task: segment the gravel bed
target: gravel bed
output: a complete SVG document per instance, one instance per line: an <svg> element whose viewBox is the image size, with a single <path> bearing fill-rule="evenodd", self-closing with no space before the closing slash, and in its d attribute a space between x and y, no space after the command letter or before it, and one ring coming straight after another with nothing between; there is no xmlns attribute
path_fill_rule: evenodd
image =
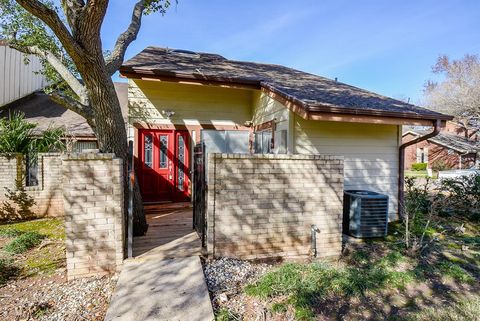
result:
<svg viewBox="0 0 480 321"><path fill-rule="evenodd" d="M52 321L69 320L75 321L80 320L103 320L112 293L116 284L117 277L115 276L96 278L87 278L75 280L67 282L64 274L57 274L52 276L32 278L10 282L0 289L0 320L13 320L17 321L24 320Z"/></svg>
<svg viewBox="0 0 480 321"><path fill-rule="evenodd" d="M221 308L226 308L231 311L240 316L244 315L247 309L246 304L249 300L249 306L256 306L258 302L252 302L251 298L247 297L242 290L245 285L253 282L272 268L272 265L262 263L258 264L247 261L227 258L219 258L221 259L212 260L204 262L204 272L207 286L212 298L214 310L217 311Z"/></svg>

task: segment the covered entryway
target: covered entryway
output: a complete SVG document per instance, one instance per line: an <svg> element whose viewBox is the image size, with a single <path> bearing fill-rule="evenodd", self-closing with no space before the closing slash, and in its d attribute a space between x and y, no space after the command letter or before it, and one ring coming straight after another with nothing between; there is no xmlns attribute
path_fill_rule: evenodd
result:
<svg viewBox="0 0 480 321"><path fill-rule="evenodd" d="M174 130L160 130L140 129L138 137L138 152L139 162L137 171L142 197L145 202L186 201L190 196L189 187L190 183L189 174L189 136L188 131Z"/></svg>

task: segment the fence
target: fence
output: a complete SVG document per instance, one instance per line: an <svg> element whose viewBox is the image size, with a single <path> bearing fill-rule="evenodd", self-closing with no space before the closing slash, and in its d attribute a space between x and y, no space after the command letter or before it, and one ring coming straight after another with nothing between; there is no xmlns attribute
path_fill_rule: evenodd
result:
<svg viewBox="0 0 480 321"><path fill-rule="evenodd" d="M341 253L342 237L343 171L343 158L334 156L300 155L256 155L234 154L209 154L207 165L207 251L209 256L214 257L226 256L247 259L278 257L304 258L310 256L312 248L316 248L319 257L337 256ZM315 244L311 242L313 224L318 228Z"/></svg>

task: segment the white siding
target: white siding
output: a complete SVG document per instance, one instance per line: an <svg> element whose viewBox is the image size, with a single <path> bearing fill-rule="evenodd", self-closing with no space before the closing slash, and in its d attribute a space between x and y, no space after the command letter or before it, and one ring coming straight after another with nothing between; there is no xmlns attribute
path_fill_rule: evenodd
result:
<svg viewBox="0 0 480 321"><path fill-rule="evenodd" d="M399 130L397 125L384 125L317 121L305 120L295 114L294 124L295 132L294 131L295 152L302 154L331 154L345 157L345 189L366 189L389 195L390 200L389 211L392 218L397 215L398 169L398 158Z"/></svg>
<svg viewBox="0 0 480 321"><path fill-rule="evenodd" d="M30 55L28 64L24 64L25 55L0 43L0 106L7 104L25 96L35 91L43 89L46 84L46 78L37 72L41 70L41 65L40 61L36 56Z"/></svg>

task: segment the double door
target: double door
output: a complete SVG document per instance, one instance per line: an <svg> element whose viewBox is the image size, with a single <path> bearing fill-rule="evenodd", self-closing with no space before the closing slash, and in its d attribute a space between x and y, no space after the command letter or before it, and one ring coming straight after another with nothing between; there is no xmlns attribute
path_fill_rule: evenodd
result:
<svg viewBox="0 0 480 321"><path fill-rule="evenodd" d="M139 167L137 171L143 200L147 202L176 201L184 201L189 199L189 137L187 131L169 130L139 130Z"/></svg>

